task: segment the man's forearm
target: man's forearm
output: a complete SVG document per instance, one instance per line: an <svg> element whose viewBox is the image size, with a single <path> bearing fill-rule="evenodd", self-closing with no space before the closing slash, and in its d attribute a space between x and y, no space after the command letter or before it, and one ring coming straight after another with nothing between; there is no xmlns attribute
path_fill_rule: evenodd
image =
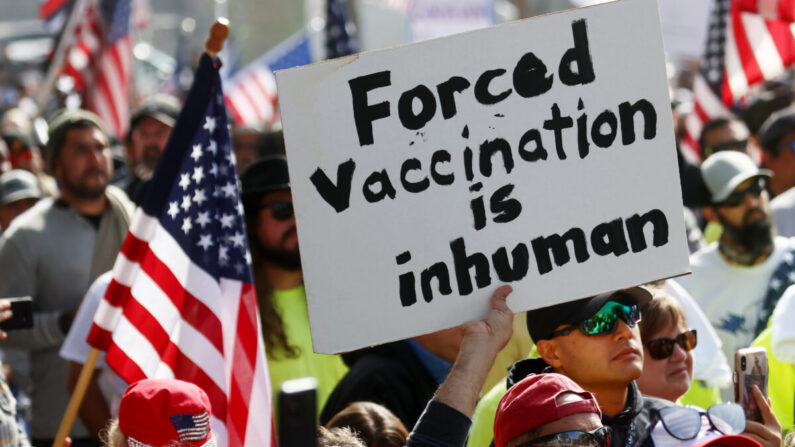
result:
<svg viewBox="0 0 795 447"><path fill-rule="evenodd" d="M457 358L446 379L437 392L434 399L451 407L471 418L478 400L480 391L485 383L487 376L499 350L494 350L494 347L486 346L479 344L468 344L464 341L462 345L462 349Z"/></svg>

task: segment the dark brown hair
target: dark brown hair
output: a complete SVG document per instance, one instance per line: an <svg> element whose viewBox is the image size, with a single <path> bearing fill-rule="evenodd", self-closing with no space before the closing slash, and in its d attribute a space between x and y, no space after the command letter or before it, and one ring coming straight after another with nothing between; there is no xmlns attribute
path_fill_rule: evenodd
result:
<svg viewBox="0 0 795 447"><path fill-rule="evenodd" d="M355 431L368 447L401 447L405 445L408 431L401 421L390 411L381 405L371 402L354 402L338 413L326 424L326 428L348 427Z"/></svg>
<svg viewBox="0 0 795 447"><path fill-rule="evenodd" d="M252 267L262 327L263 337L265 344L267 356L272 359L276 359L282 356L293 359L299 355L297 348L289 344L284 329L283 321L276 309L273 302L273 287L265 277L263 267L264 257L256 232L258 226L259 202L262 195L256 195L252 197L244 197L243 201L249 247L252 259Z"/></svg>
<svg viewBox="0 0 795 447"><path fill-rule="evenodd" d="M652 336L668 328L680 326L687 328L687 318L681 305L676 299L660 288L659 287L649 288L655 298L641 306L641 313L642 319L639 325L643 344L649 342Z"/></svg>

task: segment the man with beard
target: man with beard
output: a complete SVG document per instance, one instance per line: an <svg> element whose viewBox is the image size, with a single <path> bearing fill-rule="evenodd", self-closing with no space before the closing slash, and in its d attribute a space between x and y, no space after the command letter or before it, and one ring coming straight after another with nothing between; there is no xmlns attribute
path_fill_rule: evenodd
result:
<svg viewBox="0 0 795 447"><path fill-rule="evenodd" d="M699 304L719 334L727 358L732 358L737 349L749 346L754 338L764 329L776 303L785 289L795 278L795 245L790 238L774 237L771 221L768 193L765 188L771 173L765 169L759 169L748 155L734 151L718 152L705 160L701 167L702 176L710 193L712 204L703 209L704 218L723 225L723 232L719 240L692 255L690 260L693 275L677 278Z"/></svg>
<svg viewBox="0 0 795 447"><path fill-rule="evenodd" d="M317 409L321 408L336 384L345 373L346 369L340 357L335 355L314 354L313 350L303 280L286 158L282 156L269 156L249 166L241 176L242 196L256 288L274 400L284 380L310 376L318 379L317 394ZM278 405L275 399L274 408Z"/></svg>
<svg viewBox="0 0 795 447"><path fill-rule="evenodd" d="M147 186L162 153L180 110L178 99L169 95L157 94L148 100L132 115L127 144L128 175L117 185L123 188L133 202L140 204Z"/></svg>
<svg viewBox="0 0 795 447"><path fill-rule="evenodd" d="M68 364L58 356L58 350L72 323L74 313L91 282L102 273L111 269L126 235L134 207L122 190L108 185L112 170L108 138L99 117L84 110L71 110L60 113L50 122L47 152L50 167L61 188L60 198L46 199L14 221L0 239L0 297L29 296L33 298L33 329L12 331L0 346L20 348L29 351L32 391L32 437L34 446L51 446L69 398L66 386ZM98 445L94 434L78 420L72 430L73 447Z"/></svg>

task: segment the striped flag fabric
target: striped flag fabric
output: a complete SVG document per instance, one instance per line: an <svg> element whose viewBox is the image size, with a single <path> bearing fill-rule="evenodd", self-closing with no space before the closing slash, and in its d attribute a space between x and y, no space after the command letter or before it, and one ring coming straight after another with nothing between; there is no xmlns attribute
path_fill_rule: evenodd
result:
<svg viewBox="0 0 795 447"><path fill-rule="evenodd" d="M90 0L86 2L78 2L76 6L84 5L85 10L80 12L82 19L74 31L73 42L67 50L62 73L74 79L75 90L82 93L84 107L94 112L102 118L110 132L121 139L125 136L129 126L130 114L129 93L133 43L130 33L130 25L132 9L131 0ZM46 14L59 15L72 3L61 3L50 0L40 9L40 15L47 21ZM61 35L61 39L68 37ZM142 3L136 0L136 4Z"/></svg>
<svg viewBox="0 0 795 447"><path fill-rule="evenodd" d="M233 74L226 83L227 87L225 101L230 114L238 125L246 127L258 127L268 124L274 124L280 121L277 106L277 96L275 80L273 71L311 63L312 59L308 34L302 30L287 39L239 71Z"/></svg>
<svg viewBox="0 0 795 447"><path fill-rule="evenodd" d="M84 75L86 84L84 99L86 108L98 114L104 121L110 131L120 138L125 136L129 127L130 113L129 92L133 42L130 33L131 0L100 0L98 7L90 10L94 13L86 19L86 25L99 29L99 48L91 58L88 68ZM89 23L93 21L97 24Z"/></svg>
<svg viewBox="0 0 795 447"><path fill-rule="evenodd" d="M767 19L783 20L789 22L795 21L795 1L789 0L740 0L738 6L740 11L758 14Z"/></svg>
<svg viewBox="0 0 795 447"><path fill-rule="evenodd" d="M40 3L39 10L39 17L45 21L45 28L48 33L55 35L59 33L65 25L69 12L74 0L45 0Z"/></svg>
<svg viewBox="0 0 795 447"><path fill-rule="evenodd" d="M727 24L731 0L715 0L709 21L706 45L700 68L694 79L693 86L693 111L687 116L682 141L682 153L692 162L698 162L701 158L701 149L698 144L698 139L704 124L711 119L731 115L730 111L721 100L725 74L724 64Z"/></svg>
<svg viewBox="0 0 795 447"><path fill-rule="evenodd" d="M730 114L728 108L748 94L750 87L767 80L773 80L782 75L787 67L795 63L795 25L791 21L795 5L791 0L733 0L729 6L728 0L716 0L712 18L701 72L694 82L693 92L696 109L686 123L685 144L691 156L698 156L700 152L696 142L701 126L707 119Z"/></svg>
<svg viewBox="0 0 795 447"><path fill-rule="evenodd" d="M206 392L212 405L211 424L219 446L256 447L275 445L272 423L271 394L242 208L219 74L220 63L205 54L201 59L190 91L152 179L148 193L135 215L127 237L114 266L112 281L97 311L88 339L92 346L106 351L106 363L129 383L145 378L176 378L194 383Z"/></svg>

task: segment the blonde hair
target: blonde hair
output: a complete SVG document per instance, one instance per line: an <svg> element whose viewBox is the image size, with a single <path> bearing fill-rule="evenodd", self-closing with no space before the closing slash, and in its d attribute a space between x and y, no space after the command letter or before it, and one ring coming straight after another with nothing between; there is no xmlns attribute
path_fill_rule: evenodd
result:
<svg viewBox="0 0 795 447"><path fill-rule="evenodd" d="M118 419L113 418L108 424L106 428L100 431L100 439L103 444L103 447L126 447L126 437L121 431L118 424Z"/></svg>

